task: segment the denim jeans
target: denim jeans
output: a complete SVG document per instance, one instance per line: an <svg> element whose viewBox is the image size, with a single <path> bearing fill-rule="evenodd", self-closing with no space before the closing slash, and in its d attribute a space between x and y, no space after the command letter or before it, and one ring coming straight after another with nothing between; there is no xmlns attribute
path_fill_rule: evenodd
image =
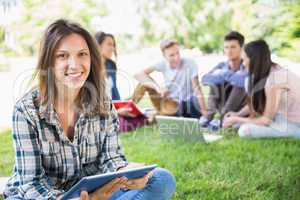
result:
<svg viewBox="0 0 300 200"><path fill-rule="evenodd" d="M289 121L281 114L277 114L274 118L272 122L269 126L258 125L249 123L243 124L239 129L238 133L241 138L266 138L275 137L273 138L280 137L292 137L300 139L300 123L297 123Z"/></svg>
<svg viewBox="0 0 300 200"><path fill-rule="evenodd" d="M145 188L144 189L136 190L129 190L127 191L123 190L119 190L114 193L113 194L110 198L109 200L166 200L170 199L175 191L176 187L175 179L174 178L172 174L166 170L161 168L156 168L153 175L149 180Z"/></svg>
<svg viewBox="0 0 300 200"><path fill-rule="evenodd" d="M202 114L201 115L201 110L198 99L196 96L193 96L191 97L185 101L183 101L179 102L178 109L176 116L182 117L195 118L200 118Z"/></svg>

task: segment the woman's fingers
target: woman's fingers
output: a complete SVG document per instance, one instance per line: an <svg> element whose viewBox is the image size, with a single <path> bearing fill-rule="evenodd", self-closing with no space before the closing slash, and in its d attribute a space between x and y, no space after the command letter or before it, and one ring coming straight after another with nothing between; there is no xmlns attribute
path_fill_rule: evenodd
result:
<svg viewBox="0 0 300 200"><path fill-rule="evenodd" d="M80 200L89 200L89 196L87 191L82 191L80 194Z"/></svg>
<svg viewBox="0 0 300 200"><path fill-rule="evenodd" d="M153 176L153 171L150 171L150 172L145 175L145 176L147 179L147 180Z"/></svg>
<svg viewBox="0 0 300 200"><path fill-rule="evenodd" d="M222 125L223 128L228 128L230 125L230 117L226 118L225 118Z"/></svg>
<svg viewBox="0 0 300 200"><path fill-rule="evenodd" d="M116 178L100 188L95 191L92 195L95 199L104 200L109 199L113 192L114 192L119 189L126 184L124 183L128 180L125 178Z"/></svg>
<svg viewBox="0 0 300 200"><path fill-rule="evenodd" d="M120 178L117 178L113 180L106 184L100 188L98 189L100 190L96 191L102 194L105 194L110 193L111 189L113 186L113 185L117 184L120 180Z"/></svg>
<svg viewBox="0 0 300 200"><path fill-rule="evenodd" d="M114 186L119 184L122 180L122 178L117 178L113 180L102 187L102 191L105 192L110 192Z"/></svg>
<svg viewBox="0 0 300 200"><path fill-rule="evenodd" d="M145 187L148 182L150 177L151 178L153 176L153 172L152 171L148 173L144 176L144 177L136 179L129 180L126 184L126 188L131 189L141 189L145 188Z"/></svg>
<svg viewBox="0 0 300 200"><path fill-rule="evenodd" d="M109 192L112 193L120 189L120 188L124 188L122 187L126 186L126 184L128 180L127 178L123 177L121 178L120 179L120 180L113 185L111 186L113 187L111 187Z"/></svg>

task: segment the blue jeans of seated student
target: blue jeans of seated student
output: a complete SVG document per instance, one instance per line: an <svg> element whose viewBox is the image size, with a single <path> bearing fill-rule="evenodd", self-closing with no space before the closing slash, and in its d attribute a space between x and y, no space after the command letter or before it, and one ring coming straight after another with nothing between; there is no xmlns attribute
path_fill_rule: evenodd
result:
<svg viewBox="0 0 300 200"><path fill-rule="evenodd" d="M202 114L201 115L201 111L199 103L198 98L194 96L192 96L192 97L185 101L183 101L179 102L178 110L176 114L176 116L179 116L191 118L200 118Z"/></svg>
<svg viewBox="0 0 300 200"><path fill-rule="evenodd" d="M144 189L136 190L119 190L114 193L113 194L110 198L109 200L166 200L170 199L175 191L176 187L176 184L175 179L172 174L168 171L164 169L160 168L155 168L154 171L153 175L149 180L145 188Z"/></svg>
<svg viewBox="0 0 300 200"><path fill-rule="evenodd" d="M258 125L249 123L243 124L240 127L238 133L241 138L269 138L274 137L272 138L281 137L292 137L300 139L300 123L297 123L289 121L281 114L276 114L272 122L269 126Z"/></svg>

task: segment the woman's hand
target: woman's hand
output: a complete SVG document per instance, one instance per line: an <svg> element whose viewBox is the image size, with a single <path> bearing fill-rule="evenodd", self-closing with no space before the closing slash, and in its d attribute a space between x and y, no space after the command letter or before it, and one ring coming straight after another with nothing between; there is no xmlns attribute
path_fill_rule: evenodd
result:
<svg viewBox="0 0 300 200"><path fill-rule="evenodd" d="M224 118L226 118L234 116L238 116L238 112L234 112L230 111L231 112L227 112L224 116Z"/></svg>
<svg viewBox="0 0 300 200"><path fill-rule="evenodd" d="M127 178L123 178L117 178L108 183L102 187L96 190L96 191L89 195L88 194L86 191L82 191L80 196L80 200L108 200L114 192L118 190L127 186Z"/></svg>
<svg viewBox="0 0 300 200"><path fill-rule="evenodd" d="M153 174L152 170L151 172L150 172L143 177L141 178L128 180L125 187L123 188L126 189L130 189L132 190L137 189L141 189L145 188L146 185Z"/></svg>
<svg viewBox="0 0 300 200"><path fill-rule="evenodd" d="M132 109L133 108L129 108L123 107L121 109L120 107L117 111L118 115L128 117L132 117L133 118L137 116L131 113Z"/></svg>
<svg viewBox="0 0 300 200"><path fill-rule="evenodd" d="M238 122L238 117L236 116L230 116L228 117L224 117L223 123L222 126L224 128L228 128L232 126L236 123Z"/></svg>

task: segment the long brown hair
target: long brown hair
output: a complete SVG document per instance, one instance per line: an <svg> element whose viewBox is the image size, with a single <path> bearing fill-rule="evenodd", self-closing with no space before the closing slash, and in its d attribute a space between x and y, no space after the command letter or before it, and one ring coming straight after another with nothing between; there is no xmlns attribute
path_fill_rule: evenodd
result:
<svg viewBox="0 0 300 200"><path fill-rule="evenodd" d="M268 44L263 40L256 40L245 45L244 51L250 60L249 72L248 87L248 103L252 111L254 111L259 114L263 114L265 109L266 101L266 96L264 88L268 77L271 71L271 68L277 65L276 63L272 62L271 57L271 53Z"/></svg>
<svg viewBox="0 0 300 200"><path fill-rule="evenodd" d="M103 116L107 116L109 111L108 98L105 91L105 79L103 69L99 52L95 41L88 31L87 31L78 24L64 19L58 19L47 28L43 36L40 47L38 62L36 70L36 75L38 78L38 83L40 94L40 104L45 105L54 104L54 100L56 99L57 93L55 85L55 80L53 71L54 61L54 53L62 39L71 34L77 34L84 38L89 48L91 60L90 72L86 81L81 89L78 97L76 101L77 106L88 113L93 114L98 113Z"/></svg>
<svg viewBox="0 0 300 200"><path fill-rule="evenodd" d="M112 35L112 34L101 31L97 31L99 32L96 32L95 36L94 36L99 46L100 45L101 45L107 37L109 37L113 40L114 46L114 54L116 59L117 57L117 48L116 41L114 35ZM116 68L116 65L115 66Z"/></svg>

